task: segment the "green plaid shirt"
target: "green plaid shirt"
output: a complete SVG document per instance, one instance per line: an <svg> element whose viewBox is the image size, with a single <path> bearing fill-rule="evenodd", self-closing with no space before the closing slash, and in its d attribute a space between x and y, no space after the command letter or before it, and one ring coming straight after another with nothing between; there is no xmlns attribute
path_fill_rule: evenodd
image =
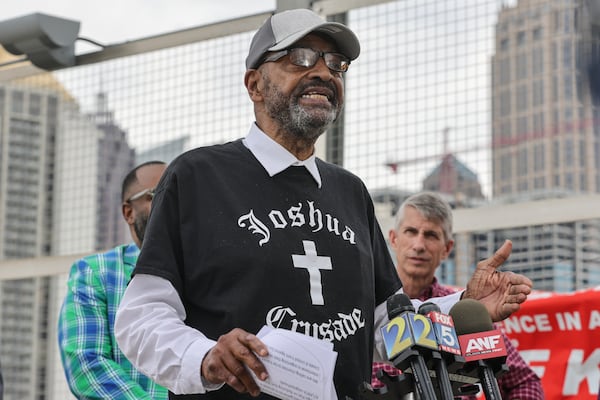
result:
<svg viewBox="0 0 600 400"><path fill-rule="evenodd" d="M88 256L74 263L70 271L67 294L60 312L58 327L58 339L62 362L70 389L78 399L108 399L155 400L168 398L167 391L136 370L118 348L114 334L114 322L116 312L140 252L135 244L119 246L105 253Z"/></svg>

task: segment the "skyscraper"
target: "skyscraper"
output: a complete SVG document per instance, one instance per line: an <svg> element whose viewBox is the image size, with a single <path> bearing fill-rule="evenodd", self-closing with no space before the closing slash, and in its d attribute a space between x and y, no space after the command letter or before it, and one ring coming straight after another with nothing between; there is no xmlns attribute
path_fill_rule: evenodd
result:
<svg viewBox="0 0 600 400"><path fill-rule="evenodd" d="M499 12L495 37L496 49L492 61L492 133L493 193L496 200L518 201L600 192L600 108L591 91L590 68L600 49L600 35L592 29L592 21L587 1L520 0L513 6L503 6ZM471 235L476 260L492 253L507 237L513 241L513 251L507 268L529 276L538 290L570 291L600 283L597 271L600 255L600 220L587 220L518 227Z"/></svg>
<svg viewBox="0 0 600 400"><path fill-rule="evenodd" d="M95 250L102 250L130 241L129 231L121 216L121 184L124 177L135 165L135 151L129 145L127 141L127 132L117 124L112 111L108 107L107 93L99 92L96 96L96 110L87 115L99 134L96 145L98 153L98 167L96 179L97 185L97 204Z"/></svg>
<svg viewBox="0 0 600 400"><path fill-rule="evenodd" d="M54 224L53 201L55 178L55 161L59 108L59 97L54 91L43 88L27 88L17 85L0 86L0 222L0 258L23 258L50 255L52 251L52 229ZM32 399L37 390L44 391L47 347L39 338L47 336L48 328L47 311L50 277L4 281L0 286L0 353L6 394L12 393L14 398Z"/></svg>
<svg viewBox="0 0 600 400"><path fill-rule="evenodd" d="M33 78L0 85L0 259L28 258L89 252L110 247L128 239L127 228L120 214L120 185L123 177L133 167L135 154L128 144L126 132L117 126L106 106L105 98L102 93L95 112L82 113L72 96L48 73ZM56 350L56 317L64 291L66 277L43 276L31 278L0 281L0 359L4 381L4 399L43 400L49 385L56 385L51 375L56 371L62 372Z"/></svg>
<svg viewBox="0 0 600 400"><path fill-rule="evenodd" d="M492 59L492 129L493 193L494 197L525 193L555 190L571 193L600 192L600 109L591 96L589 75L591 62L600 49L600 35L593 33L590 14L585 1L519 0L515 6L505 6L499 11L495 37L496 49Z"/></svg>

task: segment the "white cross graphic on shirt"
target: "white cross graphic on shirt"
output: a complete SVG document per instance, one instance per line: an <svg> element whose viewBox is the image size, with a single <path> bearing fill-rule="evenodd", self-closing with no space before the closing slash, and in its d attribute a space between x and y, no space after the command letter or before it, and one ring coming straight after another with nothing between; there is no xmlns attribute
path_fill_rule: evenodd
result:
<svg viewBox="0 0 600 400"><path fill-rule="evenodd" d="M295 268L303 268L307 269L309 276L311 300L313 305L324 305L324 301L322 291L321 275L320 270L332 270L331 257L321 256L317 255L315 243L311 241L303 241L305 255L298 255L292 254L293 263Z"/></svg>

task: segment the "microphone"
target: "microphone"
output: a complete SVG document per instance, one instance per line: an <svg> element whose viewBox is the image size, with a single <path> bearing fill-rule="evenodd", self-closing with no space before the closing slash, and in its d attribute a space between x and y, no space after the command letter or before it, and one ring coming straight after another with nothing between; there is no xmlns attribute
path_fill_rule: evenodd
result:
<svg viewBox="0 0 600 400"><path fill-rule="evenodd" d="M485 396L486 400L501 400L501 395L496 378L496 374L504 373L508 369L505 363L507 354L505 344L500 330L494 328L490 317L484 305L474 299L463 299L455 304L449 312L454 321L461 349L466 362L465 369L476 368Z"/></svg>
<svg viewBox="0 0 600 400"><path fill-rule="evenodd" d="M429 318L432 324L437 342L439 351L431 351L431 357L434 371L435 371L439 388L439 398L443 400L453 400L454 396L449 374L448 368L446 363L449 362L456 366L456 361L460 362L465 360L455 359L460 356L461 352L452 317L441 313L439 306L433 303L428 302L423 304L419 308L418 313Z"/></svg>
<svg viewBox="0 0 600 400"><path fill-rule="evenodd" d="M437 344L431 321L423 315L416 314L409 297L404 294L393 294L387 301L387 308L389 323L381 329L387 358L399 369L405 372L410 367L413 377L415 390L420 399L436 399L436 394L430 378L425 360L420 351L425 349L427 351L437 350Z"/></svg>

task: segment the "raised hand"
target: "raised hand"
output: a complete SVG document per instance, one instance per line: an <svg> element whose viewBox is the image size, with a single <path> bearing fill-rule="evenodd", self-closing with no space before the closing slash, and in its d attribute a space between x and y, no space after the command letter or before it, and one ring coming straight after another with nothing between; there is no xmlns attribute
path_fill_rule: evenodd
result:
<svg viewBox="0 0 600 400"><path fill-rule="evenodd" d="M506 318L511 314L519 309L521 304L527 299L527 295L531 293L532 284L531 280L523 275L510 272L502 272L497 270L508 258L512 250L512 241L506 240L504 244L497 250L493 256L478 263L475 271L468 283L462 298L471 298L479 301L485 305L493 321L500 321Z"/></svg>

